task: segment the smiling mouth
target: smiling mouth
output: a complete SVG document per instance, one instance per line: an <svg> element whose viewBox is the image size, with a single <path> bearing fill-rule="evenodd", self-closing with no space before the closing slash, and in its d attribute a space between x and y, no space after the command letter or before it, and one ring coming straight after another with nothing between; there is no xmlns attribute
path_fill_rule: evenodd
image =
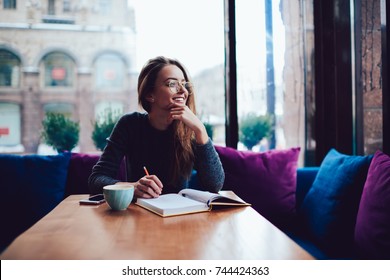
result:
<svg viewBox="0 0 390 280"><path fill-rule="evenodd" d="M180 102L184 102L185 101L184 97L176 97L172 99L175 101Z"/></svg>

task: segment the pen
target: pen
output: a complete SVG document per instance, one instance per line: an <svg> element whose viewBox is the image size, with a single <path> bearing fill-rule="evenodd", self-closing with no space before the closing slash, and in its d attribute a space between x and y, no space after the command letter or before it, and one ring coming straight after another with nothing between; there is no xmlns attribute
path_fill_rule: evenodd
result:
<svg viewBox="0 0 390 280"><path fill-rule="evenodd" d="M144 166L143 168L147 176L149 176L149 173L146 167Z"/></svg>

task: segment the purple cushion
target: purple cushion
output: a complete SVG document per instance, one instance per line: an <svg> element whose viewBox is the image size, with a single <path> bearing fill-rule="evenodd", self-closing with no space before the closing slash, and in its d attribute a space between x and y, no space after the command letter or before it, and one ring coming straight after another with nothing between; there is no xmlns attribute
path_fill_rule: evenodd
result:
<svg viewBox="0 0 390 280"><path fill-rule="evenodd" d="M88 179L91 173L93 167L97 162L100 156L101 155L95 154L72 153L70 162L68 170L68 174L66 188L65 196L73 194L86 194L90 192L88 186Z"/></svg>
<svg viewBox="0 0 390 280"><path fill-rule="evenodd" d="M368 173L359 207L355 229L355 246L359 257L365 259L390 259L390 157L382 152L378 150L375 154L368 171Z"/></svg>
<svg viewBox="0 0 390 280"><path fill-rule="evenodd" d="M76 194L85 194L90 193L88 185L88 179L91 174L93 166L96 164L99 159L100 155L98 154L90 154L76 153L72 153L71 158L69 165L68 172L65 194L65 196ZM123 163L122 164L119 171L118 179L125 181L125 167Z"/></svg>
<svg viewBox="0 0 390 280"><path fill-rule="evenodd" d="M296 201L295 197L296 185L296 176L297 164L300 148L293 148L285 150L273 150L261 153L245 151L238 151L232 148L215 146L219 155L225 171L225 181L223 189L228 190L232 190L239 196L246 201L252 204L252 207L271 222L283 229L288 229L291 225L295 217L296 209Z"/></svg>

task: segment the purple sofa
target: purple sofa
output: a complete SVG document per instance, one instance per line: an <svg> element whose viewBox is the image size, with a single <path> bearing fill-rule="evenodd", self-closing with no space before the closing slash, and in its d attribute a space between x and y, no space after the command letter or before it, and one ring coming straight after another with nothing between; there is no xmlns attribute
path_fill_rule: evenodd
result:
<svg viewBox="0 0 390 280"><path fill-rule="evenodd" d="M390 259L390 157L379 150L374 155L362 156L345 155L331 148L319 167L296 168L300 148L294 148L283 150L276 150L260 153L238 151L230 148L216 147L221 159L226 175L223 189L231 189L246 201L251 203L254 209L287 234L315 257L319 259Z"/></svg>
<svg viewBox="0 0 390 280"><path fill-rule="evenodd" d="M319 259L390 259L390 157L380 151L370 156L350 156L342 154L333 149L327 155L319 167L298 168L297 164L300 148L293 148L282 150L274 150L262 153L238 151L230 148L215 146L220 156L226 175L223 189L232 190L242 198L252 204L253 208L288 235L315 257ZM15 238L54 208L63 199L69 195L89 193L88 178L94 165L100 156L92 154L67 153L53 156L25 155L0 155L0 175L3 194L0 212L2 224L6 225L1 232L0 252ZM195 171L190 181L190 187L197 188L198 182ZM125 180L125 168L123 163L117 179ZM19 200L19 207L15 210L14 203ZM13 215L8 215L11 210Z"/></svg>

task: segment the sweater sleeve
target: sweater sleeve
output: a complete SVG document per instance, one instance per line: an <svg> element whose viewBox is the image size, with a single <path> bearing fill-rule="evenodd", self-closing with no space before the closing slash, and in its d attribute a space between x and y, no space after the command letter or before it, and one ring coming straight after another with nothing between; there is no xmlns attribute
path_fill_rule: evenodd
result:
<svg viewBox="0 0 390 280"><path fill-rule="evenodd" d="M207 143L203 145L199 145L195 144L195 158L194 167L197 171L198 176L200 184L201 184L200 189L212 192L217 192L221 190L225 179L225 175L222 164L218 155L210 138Z"/></svg>

